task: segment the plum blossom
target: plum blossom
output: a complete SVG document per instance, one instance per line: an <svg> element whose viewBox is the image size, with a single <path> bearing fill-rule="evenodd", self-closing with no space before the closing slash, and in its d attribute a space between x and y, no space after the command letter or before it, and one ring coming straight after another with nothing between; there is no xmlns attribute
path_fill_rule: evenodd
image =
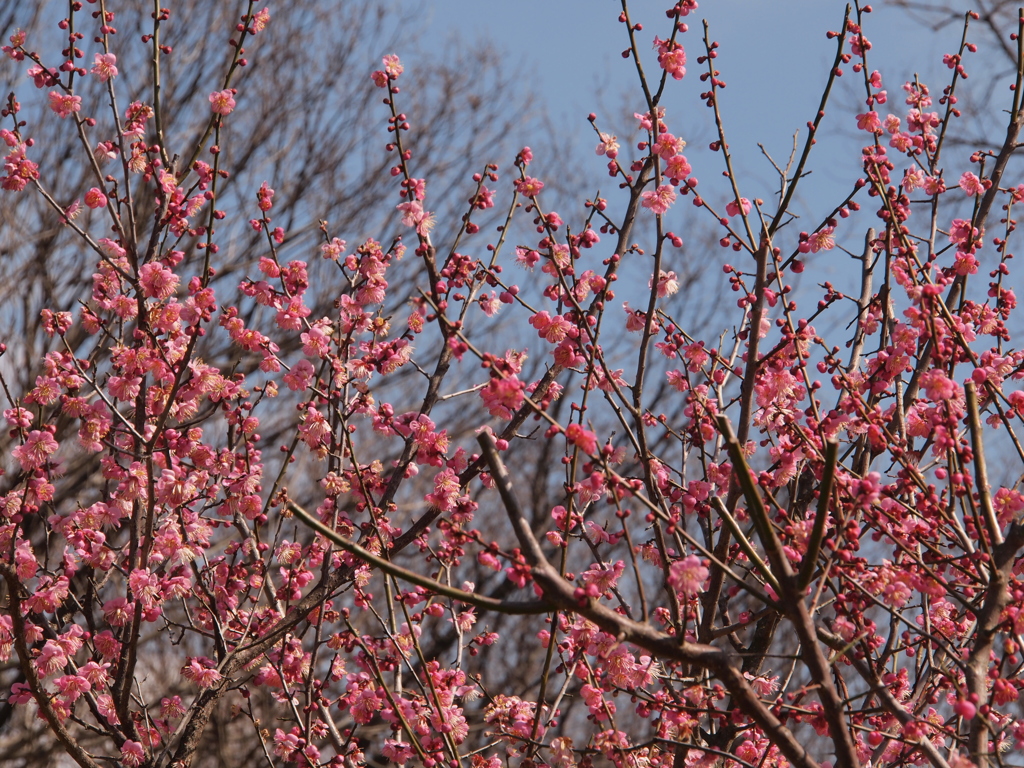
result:
<svg viewBox="0 0 1024 768"><path fill-rule="evenodd" d="M641 205L649 209L657 215L665 214L676 198L677 194L675 190L671 185L663 184L655 190L649 190L642 193L642 198Z"/></svg>
<svg viewBox="0 0 1024 768"><path fill-rule="evenodd" d="M586 429L581 425L577 423L573 423L566 427L565 432L566 439L585 453L592 455L597 452L597 436L592 432Z"/></svg>
<svg viewBox="0 0 1024 768"><path fill-rule="evenodd" d="M385 739L382 753L390 761L402 766L413 757L414 753L410 744L403 741L398 741L391 739Z"/></svg>
<svg viewBox="0 0 1024 768"><path fill-rule="evenodd" d="M16 705L26 704L34 700L31 688L28 683L15 682L12 686L10 694L7 700L7 704Z"/></svg>
<svg viewBox="0 0 1024 768"><path fill-rule="evenodd" d="M320 246L323 258L329 260L338 261L346 247L346 241L340 239L335 236L329 243L325 243Z"/></svg>
<svg viewBox="0 0 1024 768"><path fill-rule="evenodd" d="M73 114L77 113L81 110L82 100L81 96L61 93L56 91L51 91L49 95L49 105L52 111L62 118L67 118Z"/></svg>
<svg viewBox="0 0 1024 768"><path fill-rule="evenodd" d="M38 164L26 158L26 146L20 143L15 145L13 149L4 159L4 175L0 177L0 187L9 191L21 191L27 186L28 182L39 178Z"/></svg>
<svg viewBox="0 0 1024 768"><path fill-rule="evenodd" d="M927 195L932 196L940 194L946 191L945 181L940 177L929 176L925 178L923 189Z"/></svg>
<svg viewBox="0 0 1024 768"><path fill-rule="evenodd" d="M659 298L665 298L678 292L680 286L678 281L678 277L674 271L665 272L660 270L658 277L657 286L657 293ZM649 283L649 288L653 287L654 280L653 275Z"/></svg>
<svg viewBox="0 0 1024 768"><path fill-rule="evenodd" d="M976 175L970 172L965 172L961 177L959 181L960 188L969 196L980 195L984 193L986 187L983 181Z"/></svg>
<svg viewBox="0 0 1024 768"><path fill-rule="evenodd" d="M86 678L75 675L64 675L53 681L62 696L69 701L75 701L84 693L90 691L92 687L90 682Z"/></svg>
<svg viewBox="0 0 1024 768"><path fill-rule="evenodd" d="M701 559L695 555L691 555L672 563L669 570L668 583L677 591L686 595L693 595L703 591L703 583L708 577L710 572Z"/></svg>
<svg viewBox="0 0 1024 768"><path fill-rule="evenodd" d="M659 52L658 57L659 65L676 80L680 80L685 76L686 55L682 45L672 40L665 40L655 37L654 46Z"/></svg>
<svg viewBox="0 0 1024 768"><path fill-rule="evenodd" d="M526 269L531 269L539 262L541 257L538 252L521 246L516 246L516 264Z"/></svg>
<svg viewBox="0 0 1024 768"><path fill-rule="evenodd" d="M461 487L456 473L449 467L436 474L434 482L434 491L425 496L425 500L439 509L448 512L454 510L456 502L461 493Z"/></svg>
<svg viewBox="0 0 1024 768"><path fill-rule="evenodd" d="M301 391L306 389L315 375L315 371L312 364L306 358L298 361L284 377L286 383L291 391Z"/></svg>
<svg viewBox="0 0 1024 768"><path fill-rule="evenodd" d="M740 214L741 207L743 215L747 215L751 208L751 204L749 200L745 198L740 198L739 205L734 201L727 202L726 211L730 217L734 217Z"/></svg>
<svg viewBox="0 0 1024 768"><path fill-rule="evenodd" d="M145 295L150 298L167 299L175 292L180 279L168 268L158 262L151 262L139 268L139 279Z"/></svg>
<svg viewBox="0 0 1024 768"><path fill-rule="evenodd" d="M916 166L906 170L903 179L903 186L905 191L911 192L923 186L925 181L925 174Z"/></svg>
<svg viewBox="0 0 1024 768"><path fill-rule="evenodd" d="M616 136L604 133L600 133L600 141L596 149L596 154L600 156L603 155L607 156L610 160L614 160L617 156L620 147Z"/></svg>
<svg viewBox="0 0 1024 768"><path fill-rule="evenodd" d="M381 59L384 66L384 70L392 80L396 80L404 71L404 67L400 62L399 57L395 54L388 54Z"/></svg>
<svg viewBox="0 0 1024 768"><path fill-rule="evenodd" d="M121 763L129 768L135 768L143 763L145 759L145 753L142 743L131 740L126 740L123 744L121 750Z"/></svg>
<svg viewBox="0 0 1024 768"><path fill-rule="evenodd" d="M498 377L492 378L486 387L482 389L480 394L485 406L491 415L503 419L511 419L513 414L522 404L524 400L524 383L514 376Z"/></svg>
<svg viewBox="0 0 1024 768"><path fill-rule="evenodd" d="M209 688L215 685L220 680L222 676L220 672L216 670L214 662L204 657L196 657L190 659L188 664L182 667L181 672L182 676L194 682L201 688Z"/></svg>
<svg viewBox="0 0 1024 768"><path fill-rule="evenodd" d="M75 220L81 211L81 201L77 199L63 209L62 222L65 226L66 225Z"/></svg>
<svg viewBox="0 0 1024 768"><path fill-rule="evenodd" d="M102 190L96 187L92 187L86 192L84 197L85 203L89 208L96 209L104 207L107 203L107 197Z"/></svg>
<svg viewBox="0 0 1024 768"><path fill-rule="evenodd" d="M263 31L269 23L271 16L269 8L265 7L263 10L258 12L252 16L250 27L253 34Z"/></svg>
<svg viewBox="0 0 1024 768"><path fill-rule="evenodd" d="M814 253L830 250L834 247L835 243L833 235L834 227L827 226L812 234L808 240L810 251Z"/></svg>
<svg viewBox="0 0 1024 768"><path fill-rule="evenodd" d="M868 112L856 115L858 129L864 130L874 134L879 135L883 133L882 123L878 113L872 110Z"/></svg>
<svg viewBox="0 0 1024 768"><path fill-rule="evenodd" d="M11 451L12 455L18 460L24 470L30 470L42 466L58 448L58 443L49 431L41 430L33 430L28 435L23 445L18 446Z"/></svg>
<svg viewBox="0 0 1024 768"><path fill-rule="evenodd" d="M652 150L666 161L678 155L686 146L686 141L666 131L659 134L657 142L652 146Z"/></svg>
<svg viewBox="0 0 1024 768"><path fill-rule="evenodd" d="M52 675L64 667L68 662L68 658L67 653L57 640L47 640L34 662L38 671L44 677Z"/></svg>
<svg viewBox="0 0 1024 768"><path fill-rule="evenodd" d="M978 232L977 228L972 228L970 221L962 219L955 219L951 222L949 238L950 242L957 244L964 244L978 236Z"/></svg>
<svg viewBox="0 0 1024 768"><path fill-rule="evenodd" d="M517 192L527 197L536 197L544 187L544 183L537 179L526 175L525 177L514 182L514 186Z"/></svg>
<svg viewBox="0 0 1024 768"><path fill-rule="evenodd" d="M920 385L925 391L928 398L936 402L951 400L959 394L960 389L956 382L948 378L941 369L931 369L920 377Z"/></svg>
<svg viewBox="0 0 1024 768"><path fill-rule="evenodd" d="M89 72L95 75L103 82L117 76L118 72L116 65L116 55L112 53L96 53L94 57L94 65Z"/></svg>
<svg viewBox="0 0 1024 768"><path fill-rule="evenodd" d="M675 181L681 181L691 174L692 168L683 154L676 154L667 160L665 168L665 174L671 179Z"/></svg>
<svg viewBox="0 0 1024 768"><path fill-rule="evenodd" d="M211 104L211 111L215 114L225 116L231 113L236 106L236 102L234 98L235 93L234 89L227 89L220 91L215 91L209 95L209 100Z"/></svg>

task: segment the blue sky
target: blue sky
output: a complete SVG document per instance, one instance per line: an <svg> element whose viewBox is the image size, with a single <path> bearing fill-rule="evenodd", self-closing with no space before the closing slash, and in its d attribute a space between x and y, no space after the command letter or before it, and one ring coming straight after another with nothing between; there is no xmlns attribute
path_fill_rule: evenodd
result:
<svg viewBox="0 0 1024 768"><path fill-rule="evenodd" d="M669 127L701 150L687 153L699 178L710 181L721 172L719 158L706 152L706 143L713 137L709 111L699 99L701 66L695 60L703 52L701 19L707 18L712 39L720 42L718 65L728 85L720 102L734 159L751 189L742 190L747 197L768 196L774 187L773 172L756 145L759 141L781 163L792 147L792 136L814 115L836 46L824 33L840 28L846 2L826 0L708 0L686 19L691 30L681 38L688 52L687 76L683 81L670 83L666 104ZM589 145L593 143L585 115L593 110L606 123L609 108L624 112L622 95L637 84L634 67L618 55L627 43L624 25L617 22L620 5L609 0L518 0L499 3L476 0L440 0L422 5L427 39L444 45L486 41L506 54L537 93L556 126ZM918 72L938 96L950 76L941 62L942 53L954 51L959 43L959 23L935 33L915 27L903 13L881 1L867 18L865 33L873 45L868 66L880 70L892 99L887 106L900 115L903 111L901 84ZM864 140L855 136L854 113L863 110L864 85L847 71L833 97L821 144L812 156L813 175L804 183L804 195L814 199L841 194L858 170L857 150ZM638 35L650 74L658 71L651 44L654 34L666 38L670 29L664 12L670 0L635 0L629 4L632 19L645 27Z"/></svg>

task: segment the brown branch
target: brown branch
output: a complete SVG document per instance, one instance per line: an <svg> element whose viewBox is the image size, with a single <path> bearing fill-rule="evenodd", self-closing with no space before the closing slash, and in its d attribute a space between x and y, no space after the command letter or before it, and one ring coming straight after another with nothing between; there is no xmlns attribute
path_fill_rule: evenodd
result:
<svg viewBox="0 0 1024 768"><path fill-rule="evenodd" d="M101 768L92 757L74 738L54 711L50 699L34 666L31 653L26 643L26 632L25 621L22 609L22 601L25 597L23 585L10 564L0 561L0 574L8 584L11 617L13 625L14 643L19 660L21 670L25 677L42 716L67 753L83 768Z"/></svg>
<svg viewBox="0 0 1024 768"><path fill-rule="evenodd" d="M546 601L508 602L452 587L397 565L389 560L376 555L352 541L332 530L296 503L288 502L288 509L305 524L335 544L343 550L385 573L454 600L486 610L515 615L535 615L551 612L555 607Z"/></svg>
<svg viewBox="0 0 1024 768"><path fill-rule="evenodd" d="M514 494L511 479L497 452L492 435L481 432L478 439L518 540L531 566L534 579L547 599L565 611L583 616L620 640L631 643L650 652L653 657L683 663L707 670L726 686L739 708L753 720L788 759L799 768L818 768L818 764L794 735L760 699L745 677L732 654L715 646L688 642L659 631L648 624L634 621L614 611L592 598L580 603L574 595L574 589L547 560L524 515Z"/></svg>

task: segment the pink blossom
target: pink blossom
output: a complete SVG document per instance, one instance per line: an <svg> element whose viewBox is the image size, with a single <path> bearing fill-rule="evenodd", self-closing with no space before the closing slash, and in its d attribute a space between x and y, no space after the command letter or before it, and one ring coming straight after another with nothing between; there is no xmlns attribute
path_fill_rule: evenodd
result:
<svg viewBox="0 0 1024 768"><path fill-rule="evenodd" d="M676 198L677 194L675 190L671 185L663 184L653 191L649 190L642 193L642 198L641 205L651 210L657 215L665 214Z"/></svg>
<svg viewBox="0 0 1024 768"><path fill-rule="evenodd" d="M131 740L127 740L122 744L121 751L121 763L128 768L135 768L143 763L145 759L145 753L142 743Z"/></svg>
<svg viewBox="0 0 1024 768"><path fill-rule="evenodd" d="M485 406L490 414L498 418L511 419L513 414L522 404L524 400L524 384L514 375L501 378L496 377L491 379L487 386L482 389L480 394Z"/></svg>
<svg viewBox="0 0 1024 768"><path fill-rule="evenodd" d="M210 688L220 681L222 676L220 672L215 669L215 664L211 660L204 657L196 657L190 659L188 664L182 667L181 672L182 676L192 681L201 688Z"/></svg>
<svg viewBox="0 0 1024 768"><path fill-rule="evenodd" d="M7 700L8 703L14 705L26 704L34 701L34 696L28 683L15 682L11 688L11 692Z"/></svg>
<svg viewBox="0 0 1024 768"><path fill-rule="evenodd" d="M381 59L384 66L384 70L391 80L396 80L404 71L404 66L401 64L398 56L394 54L388 54Z"/></svg>
<svg viewBox="0 0 1024 768"><path fill-rule="evenodd" d="M985 185L974 173L968 172L964 172L959 181L960 188L969 196L982 195L985 190Z"/></svg>
<svg viewBox="0 0 1024 768"><path fill-rule="evenodd" d="M28 428L32 421L32 413L28 409L19 407L4 410L3 416L10 426L23 428Z"/></svg>
<svg viewBox="0 0 1024 768"><path fill-rule="evenodd" d="M540 260L540 255L537 251L528 249L521 246L516 246L516 263L520 266L527 269L532 269Z"/></svg>
<svg viewBox="0 0 1024 768"><path fill-rule="evenodd" d="M250 25L253 35L264 30L270 21L271 15L268 8L266 6L263 10L253 14Z"/></svg>
<svg viewBox="0 0 1024 768"><path fill-rule="evenodd" d="M878 113L872 110L868 112L856 115L858 129L864 130L874 134L879 135L883 132L881 125L881 121Z"/></svg>
<svg viewBox="0 0 1024 768"><path fill-rule="evenodd" d="M835 243L833 235L834 227L828 226L816 232L811 235L808 241L811 252L816 253L823 250L830 250L834 247Z"/></svg>
<svg viewBox="0 0 1024 768"><path fill-rule="evenodd" d="M29 470L42 466L58 448L58 443L49 431L41 430L33 430L28 435L24 444L16 447L10 452L18 460L24 470Z"/></svg>
<svg viewBox="0 0 1024 768"><path fill-rule="evenodd" d="M404 226L411 227L417 226L423 219L425 214L422 204L418 201L414 200L400 203L395 208L403 214L402 222Z"/></svg>
<svg viewBox="0 0 1024 768"><path fill-rule="evenodd" d="M52 639L46 641L38 656L35 660L36 667L40 674L45 677L52 675L64 667L68 661L66 652L57 641Z"/></svg>
<svg viewBox="0 0 1024 768"><path fill-rule="evenodd" d="M457 500L461 493L461 487L459 483L457 474L449 467L436 474L434 481L434 491L424 497L426 501L441 510L447 512L453 511Z"/></svg>
<svg viewBox="0 0 1024 768"><path fill-rule="evenodd" d="M4 158L4 176L0 177L0 187L9 191L22 191L29 182L38 179L39 175L37 164L27 159L26 154L26 145L17 143L12 152Z"/></svg>
<svg viewBox="0 0 1024 768"><path fill-rule="evenodd" d="M685 148L686 142L681 138L677 137L667 131L659 134L657 142L652 147L653 152L667 161L676 156Z"/></svg>
<svg viewBox="0 0 1024 768"><path fill-rule="evenodd" d="M116 65L116 55L112 53L96 53L94 57L94 65L89 72L95 75L103 82L117 76L118 72Z"/></svg>
<svg viewBox="0 0 1024 768"><path fill-rule="evenodd" d="M970 221L962 219L955 219L951 222L949 239L951 243L964 244L970 239L977 238L978 234L977 228L972 228Z"/></svg>
<svg viewBox="0 0 1024 768"><path fill-rule="evenodd" d="M286 383L291 391L303 391L308 387L315 374L315 371L311 363L304 359L297 362L284 377Z"/></svg>
<svg viewBox="0 0 1024 768"><path fill-rule="evenodd" d="M220 91L215 91L209 95L209 100L211 104L211 110L213 113L225 116L231 113L236 106L236 102L234 98L235 93L234 89L227 89Z"/></svg>
<svg viewBox="0 0 1024 768"><path fill-rule="evenodd" d="M81 203L79 199L76 199L63 210L63 223L66 225L75 220L81 211Z"/></svg>
<svg viewBox="0 0 1024 768"><path fill-rule="evenodd" d="M494 207L495 204L493 199L494 191L489 189L485 186L481 185L479 189L468 201L475 209L484 210ZM553 228L557 228L556 224ZM550 217L552 214L548 214Z"/></svg>
<svg viewBox="0 0 1024 768"><path fill-rule="evenodd" d="M340 239L335 236L329 243L325 243L320 246L323 258L336 261L340 258L344 251L346 246L346 241Z"/></svg>
<svg viewBox="0 0 1024 768"><path fill-rule="evenodd" d="M382 753L388 760L399 765L403 765L413 757L414 753L410 744L403 741L398 741L391 739L385 739Z"/></svg>
<svg viewBox="0 0 1024 768"><path fill-rule="evenodd" d="M86 192L84 197L85 203L89 208L96 209L104 207L107 203L107 198L102 189L94 187Z"/></svg>
<svg viewBox="0 0 1024 768"><path fill-rule="evenodd" d="M954 704L953 708L957 715L966 720L971 720L975 717L977 710L974 704L969 701L964 699L960 699Z"/></svg>
<svg viewBox="0 0 1024 768"><path fill-rule="evenodd" d="M403 212L403 224L407 226L414 226L419 237L427 237L429 233L433 228L436 222L434 214L423 209L422 203L418 200L406 202L398 205L397 209Z"/></svg>
<svg viewBox="0 0 1024 768"><path fill-rule="evenodd" d="M543 182L535 178L526 175L524 178L515 180L514 185L517 192L527 197L534 197L540 193L544 186Z"/></svg>
<svg viewBox="0 0 1024 768"><path fill-rule="evenodd" d="M931 369L921 376L920 385L925 391L928 398L935 402L946 401L954 398L959 394L960 388L953 380L949 379L941 369Z"/></svg>
<svg viewBox="0 0 1024 768"><path fill-rule="evenodd" d="M681 80L685 75L686 54L681 44L671 40L664 40L654 37L654 47L659 50L658 59L660 67L677 80Z"/></svg>
<svg viewBox="0 0 1024 768"><path fill-rule="evenodd" d="M565 432L566 439L585 453L591 455L596 454L598 445L596 434L586 429L581 425L577 423L573 423L566 427Z"/></svg>
<svg viewBox="0 0 1024 768"><path fill-rule="evenodd" d="M957 251L955 255L954 266L953 268L956 273L964 276L974 274L978 271L979 264L973 253Z"/></svg>
<svg viewBox="0 0 1024 768"><path fill-rule="evenodd" d="M661 271L658 276L657 291L659 298L665 298L674 294L678 291L680 287L676 273L672 271L667 272ZM649 283L649 288L653 286L654 280L653 275Z"/></svg>
<svg viewBox="0 0 1024 768"><path fill-rule="evenodd" d="M680 154L677 154L667 160L665 168L665 174L671 179L675 181L681 181L691 174L692 169L685 156Z"/></svg>
<svg viewBox="0 0 1024 768"><path fill-rule="evenodd" d="M273 205L274 190L269 187L268 183L265 180L261 185L257 193L259 209L264 212L269 211Z"/></svg>
<svg viewBox="0 0 1024 768"><path fill-rule="evenodd" d="M695 555L691 555L672 563L669 570L668 583L677 591L686 595L693 595L703 591L703 584L709 575L709 570L700 558Z"/></svg>
<svg viewBox="0 0 1024 768"><path fill-rule="evenodd" d="M923 186L925 181L925 174L918 167L913 167L906 170L903 179L903 187L908 192L912 192L918 188Z"/></svg>
<svg viewBox="0 0 1024 768"><path fill-rule="evenodd" d="M494 290L486 294L481 295L478 302L482 310L489 317L493 317L499 310L502 303Z"/></svg>
<svg viewBox="0 0 1024 768"><path fill-rule="evenodd" d="M550 318L546 310L534 315L529 322L536 327L540 336L550 343L557 344L572 336L576 331L571 321L563 315L556 315Z"/></svg>
<svg viewBox="0 0 1024 768"><path fill-rule="evenodd" d="M70 701L75 701L84 693L90 691L92 687L90 682L86 678L75 675L66 675L55 679L54 683L61 695L66 699Z"/></svg>
<svg viewBox="0 0 1024 768"><path fill-rule="evenodd" d="M940 177L934 177L930 176L925 179L923 189L930 196L938 195L946 191L945 181Z"/></svg>
<svg viewBox="0 0 1024 768"><path fill-rule="evenodd" d="M36 88L42 88L55 86L59 82L60 74L59 70L52 68L45 68L38 65L30 67L27 71L27 75L32 79Z"/></svg>
<svg viewBox="0 0 1024 768"><path fill-rule="evenodd" d="M82 99L81 96L61 93L56 91L51 91L49 95L49 105L52 111L62 118L66 118L81 110Z"/></svg>
<svg viewBox="0 0 1024 768"><path fill-rule="evenodd" d="M732 217L739 215L742 206L743 215L747 215L751 208L751 204L749 200L741 197L739 206L734 200L727 203L726 208L727 214Z"/></svg>
<svg viewBox="0 0 1024 768"><path fill-rule="evenodd" d="M22 61L24 58L24 52L19 50L24 44L27 38L27 33L23 30L17 28L9 38L11 45L0 48L7 55L14 61Z"/></svg>
<svg viewBox="0 0 1024 768"><path fill-rule="evenodd" d="M94 661L90 661L79 667L79 674L87 680L92 687L102 687L107 685L110 680L109 671L110 667L110 663L105 663L101 664Z"/></svg>
<svg viewBox="0 0 1024 768"><path fill-rule="evenodd" d="M596 149L596 154L600 156L604 155L613 161L617 156L620 147L616 136L604 133L600 133L600 141Z"/></svg>
<svg viewBox="0 0 1024 768"><path fill-rule="evenodd" d="M170 269L158 262L151 262L139 268L139 280L145 295L150 298L166 299L173 295L179 283L179 278Z"/></svg>
<svg viewBox="0 0 1024 768"><path fill-rule="evenodd" d="M646 326L646 314L643 310L637 309L631 309L628 302L623 302L623 310L627 313L626 326L626 330L631 333L642 332Z"/></svg>
<svg viewBox="0 0 1024 768"><path fill-rule="evenodd" d="M109 600L103 604L104 619L112 626L125 626L130 622L134 611L134 605L123 596Z"/></svg>
<svg viewBox="0 0 1024 768"><path fill-rule="evenodd" d="M908 130L912 132L919 132L923 134L929 134L940 125L941 121L937 112L923 113L915 109L911 109L907 115L907 122Z"/></svg>
<svg viewBox="0 0 1024 768"><path fill-rule="evenodd" d="M176 696L161 698L160 712L162 717L170 719L179 718L187 711L182 702L180 696Z"/></svg>

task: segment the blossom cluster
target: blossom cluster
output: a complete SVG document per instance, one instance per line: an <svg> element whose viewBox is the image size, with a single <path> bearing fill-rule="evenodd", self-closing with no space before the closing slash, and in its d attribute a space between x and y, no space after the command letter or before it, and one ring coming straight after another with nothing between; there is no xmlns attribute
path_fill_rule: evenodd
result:
<svg viewBox="0 0 1024 768"><path fill-rule="evenodd" d="M55 201L25 120L0 131L7 153L0 185L6 195L40 194L95 264L91 282L72 305L44 309L40 324L51 345L31 386L15 392L3 378L7 432L0 502L0 570L8 600L0 610L0 660L18 671L6 702L33 711L80 764L189 765L214 709L225 700L268 760L313 767L369 764L589 766L602 759L619 768L724 765L990 765L1008 748L1024 749L1024 723L1018 713L1024 627L1024 491L992 467L993 446L1024 462L1017 434L1024 415L1024 353L1009 344L1016 299L1009 281L1014 210L1024 194L978 152L957 175L940 139L959 117L954 94L970 44L945 59L953 77L936 112L924 83L907 83L902 114L877 112L890 101L879 72L867 68L866 6L836 32L837 69L863 77L868 109L851 120L866 138L852 192L799 234L786 227L794 195L783 190L776 204L743 196L716 105L725 95L717 43L704 40L702 101L713 108L727 188L702 192L633 42L642 27L622 12L642 89L635 151L589 119L622 199L591 198L573 212L548 210L548 186L524 147L506 170L489 161L464 181L461 216L439 222L433 184L417 175L409 117L401 111L405 66L393 53L366 79L387 107L386 163L394 191L375 238L320 228L322 241L297 254L277 180L251 188L246 232L259 240L246 275L218 275L228 160L217 142L246 108L244 85L232 86L243 48L271 22L268 10L241 17L227 75L210 94L205 134L191 159L153 142L167 116L141 97L99 124L74 79L90 76L112 95L123 87L110 19L101 11L92 69L79 67L75 37L63 63L49 68L16 32L3 50L45 96L50 118L79 138L90 178L80 201ZM713 280L729 323L714 332L685 325L686 272L681 195L722 232L719 245L736 255ZM669 37L653 37L663 85L687 76L683 20L698 4L685 0L668 8ZM842 247L865 243L855 290L793 288L792 275L815 268L828 277ZM149 680L151 658L177 673L165 691ZM1016 150L1021 122L1014 114L1004 152ZM879 228L854 232L861 208ZM807 156L825 112L808 125ZM328 305L316 300L319 281L334 291ZM782 186L799 184L804 163Z"/></svg>

